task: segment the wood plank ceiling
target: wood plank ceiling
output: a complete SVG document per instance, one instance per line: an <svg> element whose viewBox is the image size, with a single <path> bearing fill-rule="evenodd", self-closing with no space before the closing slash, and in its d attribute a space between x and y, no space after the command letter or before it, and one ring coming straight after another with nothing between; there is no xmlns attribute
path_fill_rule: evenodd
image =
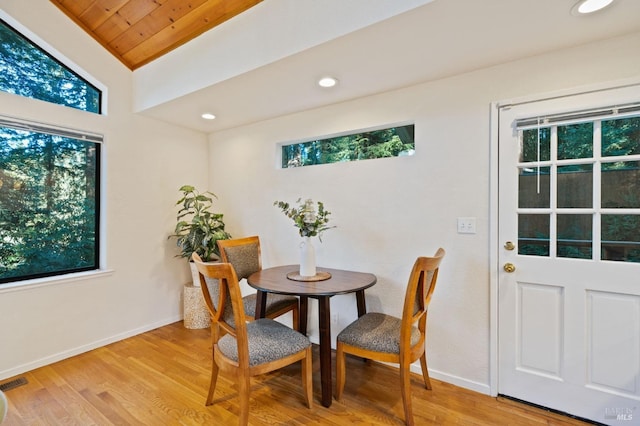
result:
<svg viewBox="0 0 640 426"><path fill-rule="evenodd" d="M167 53L212 28L256 5L263 0L50 0L61 10L128 67L133 70Z"/></svg>

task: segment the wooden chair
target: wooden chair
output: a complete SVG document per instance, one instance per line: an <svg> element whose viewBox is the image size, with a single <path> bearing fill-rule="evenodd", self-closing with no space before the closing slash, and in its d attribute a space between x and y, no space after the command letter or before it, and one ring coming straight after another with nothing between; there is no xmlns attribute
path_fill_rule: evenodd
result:
<svg viewBox="0 0 640 426"><path fill-rule="evenodd" d="M212 405L218 375L220 371L231 375L238 385L240 402L239 425L248 425L249 407L250 377L273 371L302 360L302 382L305 402L312 409L312 355L311 344L308 338L300 333L272 319L265 318L247 322L237 276L231 263L203 263L194 255L193 259L197 266L205 302L211 314L211 327L213 346L213 361L210 386L205 405ZM218 281L216 298L212 297L208 283L212 280Z"/></svg>
<svg viewBox="0 0 640 426"><path fill-rule="evenodd" d="M221 256L221 260L232 264L235 270L239 280L246 279L253 273L262 269L260 243L258 235L243 238L222 240L218 240L217 243ZM298 298L291 296L276 294L268 294L267 299L266 312L265 317L273 319L291 311L293 318L293 328L300 331L300 312ZM246 315L250 320L255 320L256 300L257 297L255 293L243 297L243 301Z"/></svg>
<svg viewBox="0 0 640 426"><path fill-rule="evenodd" d="M367 313L346 327L337 337L336 364L336 399L341 400L345 383L345 354L350 354L367 359L399 364L402 397L406 425L414 425L413 420L410 387L410 365L419 358L426 388L431 389L427 366L425 344L428 308L436 283L440 263L445 253L441 247L433 257L419 257L415 262L409 279L405 297L402 319L381 313Z"/></svg>

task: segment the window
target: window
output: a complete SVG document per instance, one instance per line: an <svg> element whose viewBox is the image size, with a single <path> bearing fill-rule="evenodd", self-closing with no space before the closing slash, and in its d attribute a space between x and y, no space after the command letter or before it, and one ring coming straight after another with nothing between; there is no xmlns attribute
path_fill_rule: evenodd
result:
<svg viewBox="0 0 640 426"><path fill-rule="evenodd" d="M0 284L36 278L99 269L100 193L100 162L102 135L8 117L0 116ZM45 101L94 113L100 113L101 92L52 56L0 20L0 90L26 97Z"/></svg>
<svg viewBox="0 0 640 426"><path fill-rule="evenodd" d="M52 129L32 123L18 122L0 117L0 283L82 271L99 269L99 193L100 137L96 135L65 132L61 129Z"/></svg>
<svg viewBox="0 0 640 426"><path fill-rule="evenodd" d="M607 115L605 110L585 113L574 119L558 116L558 123L532 125L531 120L522 120L519 178L519 249L518 254L551 257L554 249L557 257L579 259L595 259L624 262L640 262L640 117L638 104L625 108L619 107Z"/></svg>
<svg viewBox="0 0 640 426"><path fill-rule="evenodd" d="M94 113L100 113L101 97L100 91L77 74L30 41L0 19L0 75L0 90L30 98L42 100Z"/></svg>
<svg viewBox="0 0 640 426"><path fill-rule="evenodd" d="M359 160L413 155L415 149L414 134L414 124L377 130L372 130L323 139L286 145L282 145L282 168L287 168Z"/></svg>

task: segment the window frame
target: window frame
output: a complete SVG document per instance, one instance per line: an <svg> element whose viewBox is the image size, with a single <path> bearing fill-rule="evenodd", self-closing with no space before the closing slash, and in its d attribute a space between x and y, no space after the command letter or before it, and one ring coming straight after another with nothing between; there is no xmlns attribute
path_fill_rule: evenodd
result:
<svg viewBox="0 0 640 426"><path fill-rule="evenodd" d="M0 114L0 127L9 128L39 134L43 134L93 143L96 148L95 164L94 209L94 224L93 228L94 236L93 248L94 260L93 265L71 269L48 272L41 272L34 274L16 277L0 278L0 288L12 283L45 279L58 276L64 276L101 270L103 249L102 240L103 235L102 228L103 218L102 203L102 181L103 175L102 152L104 136L96 133L50 125L38 122L23 120L4 116Z"/></svg>
<svg viewBox="0 0 640 426"><path fill-rule="evenodd" d="M18 32L40 50L44 52L89 84L100 91L99 109L100 114L42 100L2 91L0 95L11 101L12 97L16 99L16 108L10 104L8 108L0 108L0 116L18 121L34 123L40 126L49 126L58 130L65 129L74 132L83 132L101 137L99 158L96 166L97 170L96 199L95 199L97 224L96 242L97 258L95 263L96 269L6 282L0 285L0 293L10 292L28 288L35 288L52 284L68 283L113 274L113 270L107 267L106 261L107 257L106 208L105 198L106 190L106 166L107 151L105 141L105 134L103 117L108 114L108 88L88 72L5 12L0 9L0 18L9 26ZM41 117L58 117L53 122L44 122ZM77 128L93 128L92 131L77 130ZM58 108L65 107L64 112ZM30 103L35 108L29 108Z"/></svg>

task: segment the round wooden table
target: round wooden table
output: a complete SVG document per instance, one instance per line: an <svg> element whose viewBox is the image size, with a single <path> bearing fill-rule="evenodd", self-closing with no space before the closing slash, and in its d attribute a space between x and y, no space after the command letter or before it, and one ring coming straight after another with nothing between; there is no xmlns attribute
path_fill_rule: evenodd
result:
<svg viewBox="0 0 640 426"><path fill-rule="evenodd" d="M264 269L253 274L247 280L249 285L258 290L257 295L255 318L263 318L266 307L267 293L275 293L300 296L300 319L299 330L306 335L308 303L308 297L318 299L319 313L319 340L322 395L322 405L326 407L330 406L332 402L331 332L330 298L335 295L352 293L356 294L358 317L366 314L366 304L364 290L374 285L377 280L376 276L370 273L358 272L318 267L318 273L330 274L330 278L314 281L300 281L288 278L296 275L299 265L288 265Z"/></svg>

